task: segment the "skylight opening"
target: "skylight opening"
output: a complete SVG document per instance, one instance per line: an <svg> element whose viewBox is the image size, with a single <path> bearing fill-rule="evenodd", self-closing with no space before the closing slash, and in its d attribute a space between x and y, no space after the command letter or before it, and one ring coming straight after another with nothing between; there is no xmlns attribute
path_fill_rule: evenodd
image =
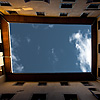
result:
<svg viewBox="0 0 100 100"><path fill-rule="evenodd" d="M38 86L46 86L47 84L47 82L40 82L39 81Z"/></svg>
<svg viewBox="0 0 100 100"><path fill-rule="evenodd" d="M15 94L9 94L11 93L7 94L1 94L0 99L1 100L8 100L12 99Z"/></svg>
<svg viewBox="0 0 100 100"><path fill-rule="evenodd" d="M61 86L68 86L69 85L68 82L60 82Z"/></svg>
<svg viewBox="0 0 100 100"><path fill-rule="evenodd" d="M93 86L88 82L80 82L85 86Z"/></svg>
<svg viewBox="0 0 100 100"><path fill-rule="evenodd" d="M18 82L13 85L15 86L23 86L25 82Z"/></svg>
<svg viewBox="0 0 100 100"><path fill-rule="evenodd" d="M83 73L87 72L91 72L91 29L91 25L76 25L67 24L69 25L61 24L41 24L35 23L31 24L17 23L10 23L10 27L11 45L11 49L12 67L13 73L78 73L82 72ZM72 30L73 26L75 28Z"/></svg>

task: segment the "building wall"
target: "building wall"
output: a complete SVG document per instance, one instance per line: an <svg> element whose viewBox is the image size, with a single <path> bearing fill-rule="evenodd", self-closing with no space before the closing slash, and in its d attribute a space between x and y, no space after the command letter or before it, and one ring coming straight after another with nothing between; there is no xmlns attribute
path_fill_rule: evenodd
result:
<svg viewBox="0 0 100 100"><path fill-rule="evenodd" d="M0 78L0 84L3 84L5 81L6 80L5 75L1 75Z"/></svg>
<svg viewBox="0 0 100 100"><path fill-rule="evenodd" d="M17 82L6 82L2 84L0 84L0 94L10 93L14 93L15 95L13 96L13 100L31 100L33 94L46 94L46 100L65 100L64 98L64 94L77 94L78 100L97 100L95 96L93 96L93 95L89 90L88 88L95 88L98 90L92 92L95 92L96 94L100 94L100 81L92 81L88 83L93 86L85 86L80 82L68 82L69 85L67 86L62 86L61 87L60 82L47 82L47 85L45 86L38 86L38 82L27 82L23 84L25 85L21 86L17 86L13 85Z"/></svg>
<svg viewBox="0 0 100 100"><path fill-rule="evenodd" d="M0 76L0 94L10 93L14 93L15 94L13 98L13 100L31 100L32 95L37 93L38 95L39 93L41 94L45 93L47 98L47 100L64 100L64 94L77 94L79 100L97 100L89 90L88 88L96 88L96 91L92 91L95 92L93 93L100 94L100 81L92 81L88 82L93 86L85 86L80 82L69 82L69 85L67 86L62 86L61 87L60 82L47 82L47 85L45 86L38 86L38 82L25 82L23 86L17 86L13 85L17 82L5 82L5 75L1 75L3 76ZM75 0L77 1L73 3L71 2L67 2L68 3L72 3L73 5L72 9L60 8L61 3L66 3L66 2L62 2L62 0L50 0L50 4L43 1L32 1L25 3L24 0L8 0L8 2L13 6L0 6L0 11L4 14L8 15L10 14L6 11L8 10L11 11L15 11L20 15L37 16L36 12L45 12L45 16L59 16L59 13L63 12L64 13L68 13L67 17L80 17L82 13L89 13L89 15L87 17L98 17L98 20L99 21L100 21L100 17L97 16L99 16L100 14L100 10L86 10L87 6L92 3L85 3L88 1L84 0ZM100 68L100 53L98 53L98 57L97 64L98 68ZM97 27L98 33L98 41L97 45L100 44L100 29L99 31ZM1 0L4 1L6 0ZM98 51L98 46L97 49ZM100 3L99 1L98 3ZM98 23L97 24L98 26Z"/></svg>
<svg viewBox="0 0 100 100"><path fill-rule="evenodd" d="M100 29L98 29L98 24L99 24L97 21L97 30L98 30L97 33L98 37L97 41L97 50L100 50L99 49L99 45L98 44L100 44ZM100 55L99 51L98 51L97 56L98 54L98 60L97 63L99 69L100 67ZM98 17L98 21L100 21L100 17ZM100 73L100 72L99 71L99 73Z"/></svg>
<svg viewBox="0 0 100 100"><path fill-rule="evenodd" d="M11 5L12 6L0 6L0 11L4 14L10 15L9 14L7 11L15 11L20 15L37 16L36 12L45 12L45 15L48 16L59 16L59 13L68 13L68 15L66 16L71 17L80 17L82 13L89 13L88 17L96 17L100 15L100 10L90 9L90 10L88 9L87 11L87 6L88 8L89 4L99 4L100 2L87 3L88 0L75 0L75 2L63 2L63 0L50 0L50 3L44 2L45 1L32 0L34 1L30 0L30 1L25 3L25 1L23 0L17 0L15 1L11 0L7 0ZM61 4L63 3L70 3L72 4L72 8L61 8ZM4 1L5 1L5 0L1 0Z"/></svg>

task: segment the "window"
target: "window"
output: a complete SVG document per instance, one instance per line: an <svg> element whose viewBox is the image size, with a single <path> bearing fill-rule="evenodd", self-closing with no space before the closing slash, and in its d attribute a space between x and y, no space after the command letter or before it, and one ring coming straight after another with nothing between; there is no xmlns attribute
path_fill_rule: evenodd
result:
<svg viewBox="0 0 100 100"><path fill-rule="evenodd" d="M9 2L5 1L0 1L0 6L11 6L11 4Z"/></svg>
<svg viewBox="0 0 100 100"><path fill-rule="evenodd" d="M94 9L99 9L100 4L91 4L86 8L91 9L91 8Z"/></svg>
<svg viewBox="0 0 100 100"><path fill-rule="evenodd" d="M13 85L17 86L21 86L24 85L25 82L17 82L17 83Z"/></svg>
<svg viewBox="0 0 100 100"><path fill-rule="evenodd" d="M98 44L98 53L100 53L100 44Z"/></svg>
<svg viewBox="0 0 100 100"><path fill-rule="evenodd" d="M98 75L100 78L100 68L98 68Z"/></svg>
<svg viewBox="0 0 100 100"><path fill-rule="evenodd" d="M1 94L0 99L1 100L10 100L12 98L14 98L12 97L16 94Z"/></svg>
<svg viewBox="0 0 100 100"><path fill-rule="evenodd" d="M100 28L100 21L98 21L98 31Z"/></svg>
<svg viewBox="0 0 100 100"><path fill-rule="evenodd" d="M37 16L45 16L45 13L43 12L36 12L37 14Z"/></svg>
<svg viewBox="0 0 100 100"><path fill-rule="evenodd" d="M100 100L100 94L94 94L95 97L99 100Z"/></svg>
<svg viewBox="0 0 100 100"><path fill-rule="evenodd" d="M75 2L75 0L62 0L62 2Z"/></svg>
<svg viewBox="0 0 100 100"><path fill-rule="evenodd" d="M83 14L79 17L87 17L89 13L81 13Z"/></svg>
<svg viewBox="0 0 100 100"><path fill-rule="evenodd" d="M78 100L77 95L78 94L64 94L64 96L65 100Z"/></svg>
<svg viewBox="0 0 100 100"><path fill-rule="evenodd" d="M43 1L49 3L50 3L50 0L24 0L25 2L34 1Z"/></svg>
<svg viewBox="0 0 100 100"><path fill-rule="evenodd" d="M99 100L100 100L100 94L96 94L95 91L94 91L90 89L90 92Z"/></svg>
<svg viewBox="0 0 100 100"><path fill-rule="evenodd" d="M80 82L85 86L93 86L88 82Z"/></svg>
<svg viewBox="0 0 100 100"><path fill-rule="evenodd" d="M68 3L62 3L61 6L61 8L72 8L72 4Z"/></svg>
<svg viewBox="0 0 100 100"><path fill-rule="evenodd" d="M48 84L45 82L39 82L38 86L46 86Z"/></svg>
<svg viewBox="0 0 100 100"><path fill-rule="evenodd" d="M68 82L60 82L61 86L68 86L69 85Z"/></svg>
<svg viewBox="0 0 100 100"><path fill-rule="evenodd" d="M3 52L3 46L1 42L0 45L0 52Z"/></svg>
<svg viewBox="0 0 100 100"><path fill-rule="evenodd" d="M12 15L16 15L19 14L15 11L9 11L7 10L8 13Z"/></svg>
<svg viewBox="0 0 100 100"><path fill-rule="evenodd" d="M32 98L30 99L33 100L46 100L46 94L33 94Z"/></svg>
<svg viewBox="0 0 100 100"><path fill-rule="evenodd" d="M89 88L89 90L94 91L96 91L96 88Z"/></svg>
<svg viewBox="0 0 100 100"><path fill-rule="evenodd" d="M63 16L61 17L65 16L65 17L69 14L67 13L60 13L60 16Z"/></svg>
<svg viewBox="0 0 100 100"><path fill-rule="evenodd" d="M87 0L87 3L98 2L100 2L100 0Z"/></svg>

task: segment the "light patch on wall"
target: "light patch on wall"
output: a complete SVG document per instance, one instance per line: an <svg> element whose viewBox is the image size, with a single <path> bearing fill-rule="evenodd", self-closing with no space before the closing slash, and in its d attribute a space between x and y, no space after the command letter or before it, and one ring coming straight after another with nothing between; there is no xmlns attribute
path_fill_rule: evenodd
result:
<svg viewBox="0 0 100 100"><path fill-rule="evenodd" d="M3 56L3 52L0 52L0 57L2 57Z"/></svg>
<svg viewBox="0 0 100 100"><path fill-rule="evenodd" d="M6 10L13 11L21 11L21 9L8 9Z"/></svg>
<svg viewBox="0 0 100 100"><path fill-rule="evenodd" d="M33 8L21 8L24 10L33 10Z"/></svg>
<svg viewBox="0 0 100 100"><path fill-rule="evenodd" d="M91 33L88 29L87 34L86 32L84 36L83 36L81 31L80 30L76 33L73 33L71 37L69 37L69 42L72 43L70 42L75 42L75 47L79 53L78 52L77 59L79 62L80 67L83 73L84 72L91 72ZM77 61L76 64L77 65L78 65Z"/></svg>

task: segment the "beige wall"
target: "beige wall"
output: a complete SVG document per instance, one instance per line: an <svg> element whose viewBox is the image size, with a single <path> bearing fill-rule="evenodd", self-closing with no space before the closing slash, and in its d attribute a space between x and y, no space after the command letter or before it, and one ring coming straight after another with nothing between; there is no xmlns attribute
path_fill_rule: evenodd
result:
<svg viewBox="0 0 100 100"><path fill-rule="evenodd" d="M85 10L90 3L85 3L88 1L86 0L76 0L76 2L60 2L63 0L50 0L50 4L43 1L32 1L32 0L29 2L25 3L24 0L7 0L12 6L0 6L0 11L5 14L10 14L6 11L9 10L14 11L18 11L16 12L20 15L25 15L36 16L36 12L45 12L46 16L59 16L59 14L60 12L69 13L68 16L69 17L80 17L80 16L83 12L85 13L89 13L88 17L96 17L100 15L100 10ZM61 3L72 3L73 5L72 9L68 8L69 9L64 8L60 8ZM4 1L5 1L5 0L1 0Z"/></svg>
<svg viewBox="0 0 100 100"><path fill-rule="evenodd" d="M90 84L94 85L92 86L84 86L82 83L78 82L69 82L69 86L62 86L61 87L60 82L47 82L47 86L38 86L38 82L27 82L22 86L15 86L13 85L17 82L6 82L2 84L0 84L0 94L5 93L13 93L17 94L13 97L13 100L31 100L32 94L35 93L33 94L38 93L36 94L41 93L41 94L46 93L47 95L47 100L64 100L64 98L63 94L77 94L77 95L79 99L80 100L97 100L88 89L89 88L95 88L98 90L95 92L100 94L100 82L95 81L91 81ZM21 92L18 91L22 90L21 91Z"/></svg>
<svg viewBox="0 0 100 100"><path fill-rule="evenodd" d="M4 83L6 79L5 80L5 75L1 75L3 76L0 76L0 85Z"/></svg>

